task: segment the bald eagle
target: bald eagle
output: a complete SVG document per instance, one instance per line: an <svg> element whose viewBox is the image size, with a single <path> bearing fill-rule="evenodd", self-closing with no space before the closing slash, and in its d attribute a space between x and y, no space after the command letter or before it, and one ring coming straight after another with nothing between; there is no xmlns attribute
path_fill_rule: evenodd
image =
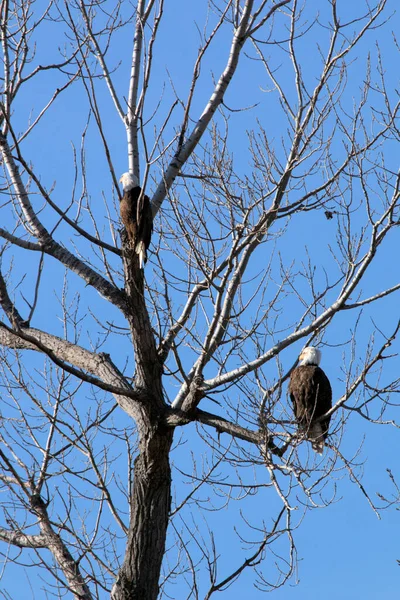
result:
<svg viewBox="0 0 400 600"><path fill-rule="evenodd" d="M119 182L122 183L124 193L120 203L120 212L122 221L126 229L131 248L133 248L138 255L140 268L142 269L147 259L147 250L150 244L153 227L152 211L150 201L147 195L141 193L141 188L135 176L128 172L122 175Z"/></svg>
<svg viewBox="0 0 400 600"><path fill-rule="evenodd" d="M311 443L314 451L322 454L325 440L328 434L330 416L316 422L318 418L324 415L332 406L332 391L330 383L325 373L319 366L321 358L321 351L311 346L303 349L299 357L299 364L292 372L290 376L289 393L293 405L294 413L301 429L305 432L307 438Z"/></svg>

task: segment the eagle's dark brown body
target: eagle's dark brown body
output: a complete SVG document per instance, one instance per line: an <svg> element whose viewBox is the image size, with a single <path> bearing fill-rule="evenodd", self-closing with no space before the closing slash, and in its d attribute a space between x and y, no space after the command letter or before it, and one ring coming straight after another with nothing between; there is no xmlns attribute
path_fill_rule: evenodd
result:
<svg viewBox="0 0 400 600"><path fill-rule="evenodd" d="M146 261L146 252L150 244L153 227L152 211L150 202L148 196L144 194L141 195L141 188L137 186L129 190L125 191L120 203L120 212L122 221L126 229L130 245L141 258L141 263Z"/></svg>
<svg viewBox="0 0 400 600"><path fill-rule="evenodd" d="M293 404L294 412L297 420L302 429L307 432L307 438L312 442L314 450L321 452L328 433L330 418L329 416L318 423L314 422L332 407L332 390L329 380L324 372L318 365L310 365L300 365L292 371L290 378L289 389L290 398Z"/></svg>

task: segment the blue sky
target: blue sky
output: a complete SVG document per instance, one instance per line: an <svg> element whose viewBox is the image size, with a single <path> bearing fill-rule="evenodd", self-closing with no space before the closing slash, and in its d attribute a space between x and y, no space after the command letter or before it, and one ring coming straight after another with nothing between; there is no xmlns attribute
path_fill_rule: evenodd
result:
<svg viewBox="0 0 400 600"><path fill-rule="evenodd" d="M330 475L323 496L335 500L325 508L304 508L304 496L292 494L297 562L295 575L286 586L272 593L275 599L298 600L323 596L327 600L396 598L398 589L400 549L398 543L399 513L395 506L379 511L380 520L339 460L338 469ZM273 257L265 301L275 294L285 264L307 304L312 296L303 275L308 259L316 271L315 282L320 288L338 278L340 271L332 251L338 251L337 234L340 206L334 201L326 206L336 212L334 220L327 220L322 210L297 214L285 224L284 234L278 236L278 224L271 229L271 237L256 252L250 265L243 297L249 297L262 277L266 256ZM194 496L205 511L203 516L194 504L183 514L198 540L211 538L204 522L207 518L222 560L217 578L222 579L253 551L245 542L259 539L256 529L246 528L243 515L253 528L271 523L280 506L263 465L249 462L237 468L246 485L261 485L241 501L226 500L224 488L216 492L205 486ZM235 112L223 109L229 124L229 148L239 177L253 179L254 158L249 150L249 132L260 124L277 157L284 162L289 134L277 93L249 43L223 103ZM155 50L153 73L144 113L151 120L145 127L146 142L150 146L177 93L185 101L199 45L199 36L207 10L204 2L168 1ZM55 183L52 199L65 208L72 198L75 150L80 157L83 132L88 122L87 98L79 81L65 92L22 146L47 189ZM134 364L129 338L105 336L97 318L126 328L124 318L93 290L71 275L65 288L64 270L47 257L40 292L40 306L32 326L47 328L52 334L63 335L61 300L64 289L71 313L77 310L82 345L88 347L105 338L101 350L110 353L120 369L130 375ZM355 330L355 369L361 364L371 334L381 344L380 330L389 336L398 318L399 292L357 313L342 312L324 333L322 366L330 378L336 401L346 390L343 370L349 363L351 351L350 338ZM339 449L348 459L357 453L355 472L378 508L383 504L377 492L392 500L397 493L388 475L387 468L400 481L397 453L399 434L397 427L371 424L353 412L345 425ZM398 55L391 33L398 30L399 20L394 0L388 0L386 13L392 20L368 33L351 56L340 107L347 115L342 119L349 126L365 80L367 59L370 52L372 79L377 81L376 45L378 41L386 71L387 88L393 103L397 101L398 80L397 71ZM116 196L92 116L85 134L85 158L88 192L82 205L82 221L92 231L87 206L92 210L104 239L112 243L105 200L115 227L119 228ZM176 435L181 442L173 453L174 499L178 505L191 488L185 476L206 469L229 442L227 435L221 435L221 448L214 433L191 426ZM314 88L320 69L318 46L326 51L329 33L326 27L329 2L307 2L303 18L305 35L295 45L307 86ZM190 115L192 125L202 112L228 55L231 30L226 25L211 46L203 64ZM393 232L378 250L377 259L359 290L362 299L400 282L397 232ZM102 79L97 79L95 86L116 174L127 171L126 135ZM30 82L15 102L15 126L21 132L48 101L59 78L47 72ZM132 41L132 26L119 30L107 56L119 97L127 97ZM293 330L304 311L304 305L292 291L277 305L275 334L264 333L263 342L267 348ZM245 397L248 389L256 395L256 384L252 379L248 387L228 390L203 401L201 408L224 416L233 414L227 403L238 407L238 422L253 428L241 416L252 398ZM291 101L296 102L293 76L284 43L266 46L265 55ZM94 442L99 452L108 445L114 461L109 476L126 483L127 461L123 442L106 434ZM61 43L62 25L45 22L34 64L41 64ZM38 267L38 257L19 250L6 254L6 265L15 260L14 281ZM252 585L256 579L249 571L221 597L263 598L265 594ZM13 598L29 598L22 571L11 567L3 576L2 584ZM72 397L72 404L83 419L94 413L98 404L86 385ZM373 157L378 162L383 155L388 169L398 170L398 140L383 140ZM264 574L270 580L276 580L275 560L281 567L287 557L287 543L281 539L273 548L282 559L267 553ZM359 235L366 218L361 187L354 183L353 235ZM375 87L368 101L376 111L366 111L366 129L372 132L384 104ZM61 225L56 236L69 248L91 253L87 245ZM292 366L305 341L301 340L281 353L280 360L284 373ZM161 290L156 259L152 254L145 274L152 290ZM166 144L182 123L182 109L178 105L165 131ZM343 135L337 134L329 151L334 163L344 156ZM161 176L161 160L151 166L147 192L150 196ZM165 249L162 261L175 273L186 274L178 259ZM40 598L40 578L30 569L23 570L32 587L31 598ZM217 469L221 482L238 484L235 466ZM126 416L118 408L108 423L121 433L126 426ZM398 378L398 356L385 362L385 380ZM280 375L273 360L262 370L266 380L272 385ZM189 215L190 204L180 180L173 192ZM183 581L175 581L169 592L176 600L186 597L187 589ZM155 225L157 241L161 224L172 218L166 201ZM342 18L352 19L354 4L337 1ZM306 184L311 187L326 176L323 162ZM279 405L287 419L290 414L285 383ZM27 371L42 368L40 358L27 356ZM25 278L19 290L32 299L32 279ZM203 568L199 576L200 598L208 587ZM398 407L391 406L383 418L398 421ZM185 297L185 290L174 294L176 314ZM48 227L58 221L47 209L42 214ZM83 188L81 166L78 159L77 198ZM284 17L275 23L282 40L286 34ZM176 384L168 378L165 388L172 399L176 391ZM193 362L194 352L188 351L181 356L188 368ZM82 503L82 512L89 523L92 517L89 505ZM378 188L370 190L376 210L379 206ZM341 411L333 417L333 429L340 429ZM114 493L125 511L124 497L114 486ZM334 130L334 120L327 120L326 137ZM11 228L12 212L6 212L3 223ZM210 364L205 376L215 376L216 364ZM295 201L304 190L293 190L289 202ZM245 347L250 360L254 357L255 345ZM242 321L248 326L253 316L251 308ZM224 120L218 113L213 122L224 128ZM232 354L230 368L244 358ZM204 300L204 312L210 316L213 307ZM307 448L300 449L300 458L307 463ZM199 329L204 329L205 318L198 314ZM324 461L333 461L333 454L326 450ZM380 408L375 403L371 414L377 417ZM350 193L348 188L341 198L348 202ZM398 340L392 347L393 354L400 349ZM100 258L94 257L94 265L100 269ZM122 538L118 543L120 553L125 544ZM201 143L211 143L207 133ZM337 287L327 297L334 300ZM110 261L117 270L118 258ZM399 403L394 393L389 400ZM77 452L74 461L83 460ZM72 408L67 417L73 421Z"/></svg>

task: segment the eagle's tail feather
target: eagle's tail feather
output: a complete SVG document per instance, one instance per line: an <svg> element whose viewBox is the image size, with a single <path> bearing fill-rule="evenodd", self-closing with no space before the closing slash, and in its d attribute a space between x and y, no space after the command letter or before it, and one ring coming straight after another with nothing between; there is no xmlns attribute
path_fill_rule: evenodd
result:
<svg viewBox="0 0 400 600"><path fill-rule="evenodd" d="M139 257L139 263L140 269L143 269L146 261L146 250L145 245L143 241L139 241L136 246L135 250Z"/></svg>
<svg viewBox="0 0 400 600"><path fill-rule="evenodd" d="M315 423L310 425L308 433L308 438L312 445L313 450L321 455L323 453L324 445L325 445L323 431L321 423Z"/></svg>

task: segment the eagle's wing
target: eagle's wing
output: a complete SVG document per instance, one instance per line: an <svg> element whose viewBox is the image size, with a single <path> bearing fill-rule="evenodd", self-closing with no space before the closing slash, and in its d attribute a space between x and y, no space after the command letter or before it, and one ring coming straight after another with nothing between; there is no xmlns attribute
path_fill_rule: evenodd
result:
<svg viewBox="0 0 400 600"><path fill-rule="evenodd" d="M120 209L121 219L126 229L129 241L133 245L135 242L137 232L136 219L136 205L136 199L133 194L132 190L124 193L123 197L120 203Z"/></svg>
<svg viewBox="0 0 400 600"><path fill-rule="evenodd" d="M316 387L316 393L318 398L315 410L314 419L318 418L325 414L332 406L332 390L330 382L324 371L320 367L316 367L316 371L314 375L314 384ZM330 420L330 416L320 421L325 439L327 437Z"/></svg>
<svg viewBox="0 0 400 600"><path fill-rule="evenodd" d="M291 373L289 385L289 393L293 406L295 416L299 423L305 425L309 420L309 399L312 392L312 388L309 370L302 367L297 367Z"/></svg>
<svg viewBox="0 0 400 600"><path fill-rule="evenodd" d="M138 241L143 242L146 251L150 244L153 228L153 222L151 204L148 196L142 193L137 203L137 207Z"/></svg>

